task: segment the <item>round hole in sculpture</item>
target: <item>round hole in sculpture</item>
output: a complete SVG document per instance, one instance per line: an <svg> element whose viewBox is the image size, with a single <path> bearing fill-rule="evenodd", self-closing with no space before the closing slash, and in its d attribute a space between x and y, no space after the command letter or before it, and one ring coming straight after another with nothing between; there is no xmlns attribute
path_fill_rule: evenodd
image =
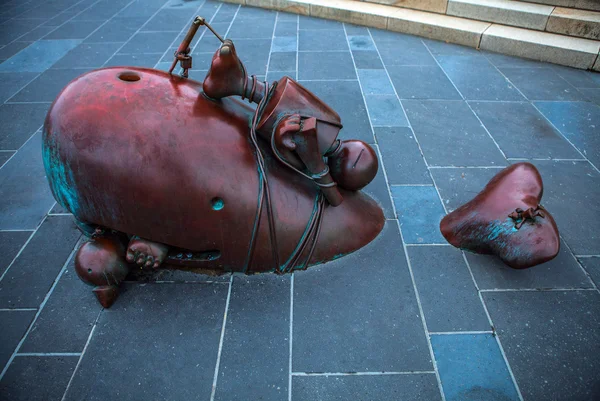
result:
<svg viewBox="0 0 600 401"><path fill-rule="evenodd" d="M87 270L90 275L92 273L92 269L88 268L88 270Z"/></svg>
<svg viewBox="0 0 600 401"><path fill-rule="evenodd" d="M216 197L212 199L211 202L212 209L217 211L223 209L224 207L224 203L223 199L219 197Z"/></svg>
<svg viewBox="0 0 600 401"><path fill-rule="evenodd" d="M135 72L129 71L124 71L118 75L118 78L123 81L130 82L140 81L140 76Z"/></svg>

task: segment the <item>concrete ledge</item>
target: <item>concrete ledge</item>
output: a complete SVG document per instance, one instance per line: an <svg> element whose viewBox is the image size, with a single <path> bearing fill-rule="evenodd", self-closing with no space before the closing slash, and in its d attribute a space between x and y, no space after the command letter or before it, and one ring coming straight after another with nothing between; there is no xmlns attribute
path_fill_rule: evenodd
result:
<svg viewBox="0 0 600 401"><path fill-rule="evenodd" d="M446 11L448 3L448 0L360 0L363 1L387 5L391 6L398 7L421 10L422 11L427 11L444 14Z"/></svg>
<svg viewBox="0 0 600 401"><path fill-rule="evenodd" d="M597 40L600 39L600 12L588 11L556 7L550 16L546 30L550 32L558 33L571 36L575 36Z"/></svg>
<svg viewBox="0 0 600 401"><path fill-rule="evenodd" d="M525 2L542 4L552 6L564 7L582 9L587 10L591 10L600 11L600 1L596 0L517 0L520 1L525 1Z"/></svg>
<svg viewBox="0 0 600 401"><path fill-rule="evenodd" d="M550 6L526 3L510 0L450 0L448 4L447 14L450 15L482 21L488 21L508 25L543 31L554 8Z"/></svg>
<svg viewBox="0 0 600 401"><path fill-rule="evenodd" d="M540 32L494 24L484 32L481 42L481 49L517 56L569 66L582 69L592 69L600 51L600 42L585 39L569 37L545 32Z"/></svg>

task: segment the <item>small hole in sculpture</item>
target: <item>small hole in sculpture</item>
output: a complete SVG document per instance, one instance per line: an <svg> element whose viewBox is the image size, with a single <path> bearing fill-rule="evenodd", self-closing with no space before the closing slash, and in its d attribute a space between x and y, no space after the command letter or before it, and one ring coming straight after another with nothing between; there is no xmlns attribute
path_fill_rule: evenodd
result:
<svg viewBox="0 0 600 401"><path fill-rule="evenodd" d="M219 197L216 197L212 199L211 202L212 209L217 211L223 209L224 207L224 203L223 199Z"/></svg>
<svg viewBox="0 0 600 401"><path fill-rule="evenodd" d="M89 269L87 270L90 275L92 273L92 269Z"/></svg>
<svg viewBox="0 0 600 401"><path fill-rule="evenodd" d="M123 81L132 82L138 81L140 80L140 76L136 73L131 71L127 71L120 73L118 76L119 79Z"/></svg>

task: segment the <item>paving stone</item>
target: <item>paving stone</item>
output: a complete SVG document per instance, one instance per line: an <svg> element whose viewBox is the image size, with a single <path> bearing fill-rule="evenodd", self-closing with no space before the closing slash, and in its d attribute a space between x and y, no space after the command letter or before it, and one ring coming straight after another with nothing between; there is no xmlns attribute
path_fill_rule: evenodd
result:
<svg viewBox="0 0 600 401"><path fill-rule="evenodd" d="M66 396L66 400L91 400L121 399L136 400L161 399L177 400L210 399L211 390L221 331L228 286L217 284L156 284L128 286L113 306L102 314L97 324L94 334ZM140 339L144 339L145 347L139 347ZM94 383L94 391L90 392L89 383Z"/></svg>
<svg viewBox="0 0 600 401"><path fill-rule="evenodd" d="M358 81L300 81L301 85L305 87L312 92L339 114L342 123L344 127L340 132L339 139L358 139L370 144L374 143L374 139L365 105L360 100L362 96L361 90Z"/></svg>
<svg viewBox="0 0 600 401"><path fill-rule="evenodd" d="M598 135L600 124L600 108L593 104L582 102L536 102L535 105L569 141L575 145L588 160L590 160L596 167L600 167L600 136Z"/></svg>
<svg viewBox="0 0 600 401"><path fill-rule="evenodd" d="M258 18L253 24L238 24L234 23L231 27L227 35L227 37L234 40L237 39L249 39L253 38L260 39L270 39L273 37L275 26L275 21L268 19L263 20ZM296 31L292 36L296 37Z"/></svg>
<svg viewBox="0 0 600 401"><path fill-rule="evenodd" d="M582 95L572 86L558 76L554 70L547 68L500 68L501 72L530 100L561 100L565 101L582 100Z"/></svg>
<svg viewBox="0 0 600 401"><path fill-rule="evenodd" d="M296 52L298 47L297 40L296 36L282 36L273 38L271 50L273 52Z"/></svg>
<svg viewBox="0 0 600 401"><path fill-rule="evenodd" d="M466 100L492 100L507 101L524 100L523 96L513 86L483 55L477 55L475 56L439 56L438 61L451 80Z"/></svg>
<svg viewBox="0 0 600 401"><path fill-rule="evenodd" d="M53 40L60 39L64 40L68 39L72 40L76 39L81 40L86 38L96 30L102 23L102 21L84 21L80 20L78 21L72 20L65 23L44 37L45 40Z"/></svg>
<svg viewBox="0 0 600 401"><path fill-rule="evenodd" d="M123 66L131 66L153 68L157 63L161 57L161 54L131 54L125 55L117 54L110 58L102 67ZM194 63L196 61L194 58Z"/></svg>
<svg viewBox="0 0 600 401"><path fill-rule="evenodd" d="M120 54L156 53L163 53L169 48L175 39L176 33L170 32L171 33L161 32L139 32L132 37L118 52Z"/></svg>
<svg viewBox="0 0 600 401"><path fill-rule="evenodd" d="M7 272L0 284L0 308L36 308L40 305L72 251L77 241L81 235L70 216L49 216L40 227L31 240ZM27 291L22 290L27 287Z"/></svg>
<svg viewBox="0 0 600 401"><path fill-rule="evenodd" d="M58 14L52 18L49 18L42 26L58 27L71 19L77 14L79 13L79 11L70 9L68 9Z"/></svg>
<svg viewBox="0 0 600 401"><path fill-rule="evenodd" d="M580 258L580 262L596 285L596 286L600 286L600 257L591 257L589 258Z"/></svg>
<svg viewBox="0 0 600 401"><path fill-rule="evenodd" d="M84 40L84 43L99 43L122 42L126 41L142 27L142 25L148 20L145 18L133 18L113 18Z"/></svg>
<svg viewBox="0 0 600 401"><path fill-rule="evenodd" d="M508 158L581 158L580 154L548 121L538 110L529 103L513 102L469 102L470 105L504 153Z"/></svg>
<svg viewBox="0 0 600 401"><path fill-rule="evenodd" d="M55 27L49 26L41 26L34 29L28 33L18 38L20 39L17 40L22 41L33 42L43 38L44 37L51 32L55 30Z"/></svg>
<svg viewBox="0 0 600 401"><path fill-rule="evenodd" d="M0 104L2 104L16 93L32 80L37 77L38 73L32 72L0 72L0 79L3 83L0 89Z"/></svg>
<svg viewBox="0 0 600 401"><path fill-rule="evenodd" d="M31 44L31 42L24 42L20 41L18 42L13 42L1 48L0 49L0 60L4 61L5 60L13 56Z"/></svg>
<svg viewBox="0 0 600 401"><path fill-rule="evenodd" d="M578 90L584 97L584 98L590 102L594 103L599 106L600 106L600 88L596 89L592 88L578 88Z"/></svg>
<svg viewBox="0 0 600 401"><path fill-rule="evenodd" d="M299 20L299 30L339 30L343 31L343 24L339 22L325 19L315 18L300 15Z"/></svg>
<svg viewBox="0 0 600 401"><path fill-rule="evenodd" d="M0 320L2 327L2 340L0 343L0 367L4 368L24 335L29 327L37 311L33 310L31 311L0 311ZM2 383L0 383L0 387L2 387Z"/></svg>
<svg viewBox="0 0 600 401"><path fill-rule="evenodd" d="M4 150L6 151L0 151L0 168L17 152L15 151L8 151Z"/></svg>
<svg viewBox="0 0 600 401"><path fill-rule="evenodd" d="M404 112L400 103L395 95L366 95L365 98L371 122L374 127L381 127L379 126L389 127L393 126L397 127L408 126L408 122L406 119Z"/></svg>
<svg viewBox="0 0 600 401"><path fill-rule="evenodd" d="M0 170L0 188L2 188L2 197L0 197L0 229L7 230L23 229L28 230L34 230L55 202L46 178L41 156L41 133L37 132L34 137L21 148Z"/></svg>
<svg viewBox="0 0 600 401"><path fill-rule="evenodd" d="M375 133L382 155L388 181L390 185L432 184L428 170L413 133L411 129L407 127L376 127Z"/></svg>
<svg viewBox="0 0 600 401"><path fill-rule="evenodd" d="M512 67L519 68L526 67L524 68L533 67L547 67L549 64L534 60L501 54L485 52L480 52L483 54L497 67L501 68L505 67L512 68Z"/></svg>
<svg viewBox="0 0 600 401"><path fill-rule="evenodd" d="M560 66L552 66L553 70L566 81L573 86L577 88L600 88L600 80L597 79L597 74L593 72L568 67Z"/></svg>
<svg viewBox="0 0 600 401"><path fill-rule="evenodd" d="M44 72L26 86L15 95L8 100L11 102L53 102L62 89L72 80L86 72L88 69L51 69ZM41 126L44 120L39 120ZM49 108L49 103L44 107Z"/></svg>
<svg viewBox="0 0 600 401"><path fill-rule="evenodd" d="M395 95L394 89L385 70L377 69L358 69L357 72L364 95Z"/></svg>
<svg viewBox="0 0 600 401"><path fill-rule="evenodd" d="M100 21L102 22L116 14L124 8L129 2L128 0L102 0L95 3L84 11L73 18L73 21L83 21L87 22L94 21Z"/></svg>
<svg viewBox="0 0 600 401"><path fill-rule="evenodd" d="M53 214L58 214L71 213L61 205L57 203L56 202L54 206L51 210L50 213Z"/></svg>
<svg viewBox="0 0 600 401"><path fill-rule="evenodd" d="M98 44L81 44L67 54L51 67L55 69L62 68L99 68L118 51L124 43L100 43Z"/></svg>
<svg viewBox="0 0 600 401"><path fill-rule="evenodd" d="M394 219L395 217L389 190L385 177L383 169L381 168L382 164L381 156L378 156L379 160L379 168L375 177L369 184L362 189L362 191L371 196L380 206L383 210L384 214L387 219ZM378 152L378 145L372 145L375 151Z"/></svg>
<svg viewBox="0 0 600 401"><path fill-rule="evenodd" d="M61 399L79 359L77 356L28 357L16 357L0 383L0 399L15 401L36 401L57 400Z"/></svg>
<svg viewBox="0 0 600 401"><path fill-rule="evenodd" d="M296 21L282 21L280 18L277 22L275 29L275 37L284 36L297 36L298 30L298 25Z"/></svg>
<svg viewBox="0 0 600 401"><path fill-rule="evenodd" d="M532 268L519 270L508 267L497 257L490 255L481 255L466 253L471 270L480 289L537 289L560 288L592 288L592 284L571 253L565 243L561 240L561 249L556 258L550 261Z"/></svg>
<svg viewBox="0 0 600 401"><path fill-rule="evenodd" d="M427 39L422 39L423 42L431 52L434 56L443 55L474 55L482 53L477 48L473 47L458 45L460 44L449 43L442 41Z"/></svg>
<svg viewBox="0 0 600 401"><path fill-rule="evenodd" d="M296 71L296 52L276 52L272 53L269 61L269 65L268 69L271 71Z"/></svg>
<svg viewBox="0 0 600 401"><path fill-rule="evenodd" d="M321 266L311 267L308 271L295 273L294 284L293 356L292 371L296 372L431 371L432 365L410 276L396 223L389 221L381 234L369 245L357 252Z"/></svg>
<svg viewBox="0 0 600 401"><path fill-rule="evenodd" d="M409 120L429 166L483 166L506 165L505 159L479 121L464 101L407 101L402 102Z"/></svg>
<svg viewBox="0 0 600 401"><path fill-rule="evenodd" d="M600 220L600 174L587 162L534 161L535 165L539 170L544 182L544 190L543 205L553 214L562 237L576 255L595 255L600 254L600 234L595 223ZM585 210L586 217L582 219L573 219L573 210Z"/></svg>
<svg viewBox="0 0 600 401"><path fill-rule="evenodd" d="M600 308L600 296L597 291L554 291L550 292L507 292L482 294L521 392L525 400L537 400L550 399L558 401L577 400L590 400L596 398L600 390L597 373L600 369L600 334L597 329L600 324L600 317L597 312Z"/></svg>
<svg viewBox="0 0 600 401"><path fill-rule="evenodd" d="M485 401L489 400L518 401L519 397L512 380L495 338L490 334L460 334L456 335L435 335L430 337L446 401L478 400Z"/></svg>
<svg viewBox="0 0 600 401"><path fill-rule="evenodd" d="M378 54L376 51L364 51L356 50L351 52L357 69L383 69L384 67Z"/></svg>
<svg viewBox="0 0 600 401"><path fill-rule="evenodd" d="M451 212L474 198L478 193L482 191L489 181L503 169L499 168L443 168L430 170L446 209Z"/></svg>
<svg viewBox="0 0 600 401"><path fill-rule="evenodd" d="M0 26L0 45L7 45L16 40L20 37L27 33L33 28L30 21L18 20L13 19L5 22Z"/></svg>
<svg viewBox="0 0 600 401"><path fill-rule="evenodd" d="M183 10L165 9L167 8L161 10L155 15L143 26L142 30L158 32L173 31L179 32L185 25L186 29L189 27L188 22L191 22L193 15L193 10ZM210 19L216 10L215 8L212 13L203 13L203 17L210 21Z"/></svg>
<svg viewBox="0 0 600 401"><path fill-rule="evenodd" d="M285 76L287 76L291 78L294 78L296 74L295 75L295 71L268 71L266 76L266 80L269 82L273 82L278 81Z"/></svg>
<svg viewBox="0 0 600 401"><path fill-rule="evenodd" d="M432 401L441 400L440 394L434 374L405 374L399 375L361 376L354 375L348 376L329 376L293 377L292 390L292 401L332 401L336 400L375 401L390 399L409 401L427 400Z"/></svg>
<svg viewBox="0 0 600 401"><path fill-rule="evenodd" d="M32 233L28 231L15 231L11 232L0 232L0 277L11 263L22 247L29 238Z"/></svg>
<svg viewBox="0 0 600 401"><path fill-rule="evenodd" d="M436 62L430 52L419 37L388 32L394 36L381 34L379 30L372 30L373 36L378 49L386 66L435 66ZM402 52L397 50L402 48Z"/></svg>
<svg viewBox="0 0 600 401"><path fill-rule="evenodd" d="M372 50L372 51L376 50L374 44L369 35L348 35L348 40L350 47L351 51L362 50Z"/></svg>
<svg viewBox="0 0 600 401"><path fill-rule="evenodd" d="M392 186L391 191L402 233L403 239L406 244L445 244L446 242L439 229L439 224L445 213L435 188L430 186Z"/></svg>
<svg viewBox="0 0 600 401"><path fill-rule="evenodd" d="M472 331L481 331L490 330L489 321L479 298L477 289L471 278L471 275L460 250L450 246L410 246L407 250L411 263L412 269L427 325L429 332ZM461 313L448 313L448 304L453 308Z"/></svg>
<svg viewBox="0 0 600 401"><path fill-rule="evenodd" d="M265 75L267 67L271 45L271 39L253 39L243 40L239 39L235 42L237 54L241 60L243 60L245 66L248 74ZM217 45L212 51L214 52L218 47Z"/></svg>
<svg viewBox="0 0 600 401"><path fill-rule="evenodd" d="M356 25L349 23L343 23L347 35L369 35L369 30L370 29L365 26Z"/></svg>
<svg viewBox="0 0 600 401"><path fill-rule="evenodd" d="M348 45L346 36L343 30L299 30L298 47L299 51L327 51L348 50ZM332 57L334 56L328 53L327 57Z"/></svg>
<svg viewBox="0 0 600 401"><path fill-rule="evenodd" d="M335 57L331 57L331 54L320 52L300 52L298 55L299 79L304 80L316 80L356 79L356 73L353 66L351 57L349 52L336 52Z"/></svg>
<svg viewBox="0 0 600 401"><path fill-rule="evenodd" d="M250 276L234 276L223 344L215 400L288 400L290 311L290 276L263 275Z"/></svg>
<svg viewBox="0 0 600 401"><path fill-rule="evenodd" d="M451 82L444 73L442 69L437 66L388 66L388 71L391 79L400 99L437 99L458 100L462 99L460 95Z"/></svg>
<svg viewBox="0 0 600 401"><path fill-rule="evenodd" d="M273 11L255 7L241 7L238 12L236 20L248 20L252 19L253 20L257 18L270 18L275 19L277 14Z"/></svg>
<svg viewBox="0 0 600 401"><path fill-rule="evenodd" d="M146 283L150 282L173 283L212 283L216 282L223 283L228 283L230 279L230 274L217 275L199 274L191 271L164 268L166 269L150 270L132 269L126 278L126 281L131 282Z"/></svg>
<svg viewBox="0 0 600 401"><path fill-rule="evenodd" d="M72 49L79 45L80 40L44 40L35 42L26 48L22 50L0 65L0 72L42 72L51 66Z"/></svg>
<svg viewBox="0 0 600 401"><path fill-rule="evenodd" d="M85 284L79 279L74 269L74 259L72 259L67 269L62 275L53 292L33 326L20 350L21 353L73 353L82 352L96 319L102 308L93 294L92 287Z"/></svg>
<svg viewBox="0 0 600 401"><path fill-rule="evenodd" d="M133 18L138 17L147 19L153 16L167 0L161 0L153 2L150 2L146 0L134 0L130 5L125 7L117 14L116 14L115 18Z"/></svg>
<svg viewBox="0 0 600 401"><path fill-rule="evenodd" d="M0 106L0 148L7 150L18 150L42 125L50 104L4 104ZM27 116L27 118L22 118L22 116Z"/></svg>
<svg viewBox="0 0 600 401"><path fill-rule="evenodd" d="M221 43L213 34L207 33L200 39L195 43L197 43L193 49L194 53L199 52L210 52L214 53L220 47ZM215 23L217 24L212 24L213 28L218 32L226 32L230 24L228 23ZM178 46L183 38L184 37L180 35L174 43L174 45ZM236 40L235 45L239 53L239 49L238 42L241 40ZM260 42L264 43L266 40L259 40ZM268 42L270 48L270 39Z"/></svg>

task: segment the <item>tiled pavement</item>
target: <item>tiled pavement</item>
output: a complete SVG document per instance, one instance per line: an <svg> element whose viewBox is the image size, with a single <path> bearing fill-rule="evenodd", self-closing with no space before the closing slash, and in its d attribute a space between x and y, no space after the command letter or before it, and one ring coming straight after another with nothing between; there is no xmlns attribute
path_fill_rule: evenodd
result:
<svg viewBox="0 0 600 401"><path fill-rule="evenodd" d="M592 400L600 398L600 159L600 75L362 27L206 1L158 0L15 0L3 3L0 13L0 103L0 399L5 400L406 400ZM343 138L359 138L373 144L382 158L380 173L366 190L381 203L388 219L383 233L362 251L291 276L227 276L216 279L165 271L148 283L129 282L114 307L104 311L74 273L72 255L80 237L69 215L54 204L42 169L39 129L51 101L69 80L89 69L113 65L167 66L193 15L209 18L218 31L234 39L249 70L270 80L289 74L329 103L343 117ZM561 255L547 264L524 271L509 270L492 257L465 254L447 245L437 230L440 218L476 194L495 173L512 162L527 159L538 167L547 185L543 201L556 218L563 238ZM202 78L218 42L207 34L195 42L193 78Z"/></svg>

